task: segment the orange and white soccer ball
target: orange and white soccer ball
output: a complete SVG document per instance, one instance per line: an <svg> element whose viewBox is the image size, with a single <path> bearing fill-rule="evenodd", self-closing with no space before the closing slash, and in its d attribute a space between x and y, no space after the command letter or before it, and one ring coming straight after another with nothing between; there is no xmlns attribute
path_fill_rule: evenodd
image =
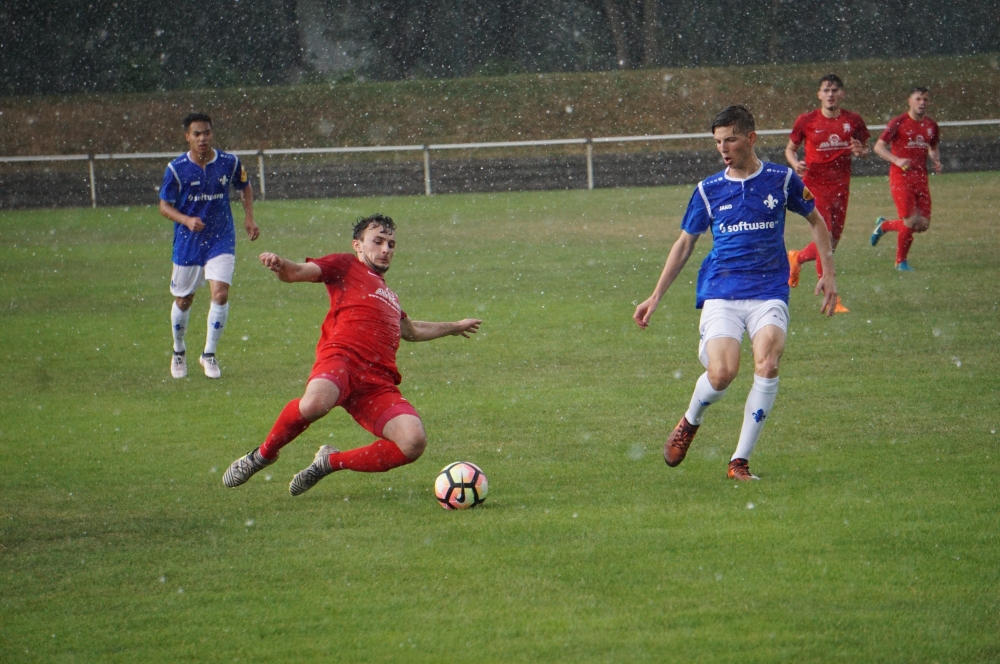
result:
<svg viewBox="0 0 1000 664"><path fill-rule="evenodd" d="M440 505L446 509L453 510L474 507L484 502L488 492L488 481L486 476L478 466L469 462L456 462L450 464L440 471L435 482L435 493Z"/></svg>

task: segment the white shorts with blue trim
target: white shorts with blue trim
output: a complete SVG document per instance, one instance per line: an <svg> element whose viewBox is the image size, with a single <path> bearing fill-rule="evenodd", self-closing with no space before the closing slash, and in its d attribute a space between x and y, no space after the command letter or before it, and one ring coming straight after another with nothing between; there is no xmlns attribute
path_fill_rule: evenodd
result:
<svg viewBox="0 0 1000 664"><path fill-rule="evenodd" d="M175 297L186 297L193 294L206 280L219 281L231 285L235 264L235 254L222 254L209 259L204 265L180 266L174 264L171 278L170 287L171 294Z"/></svg>
<svg viewBox="0 0 1000 664"><path fill-rule="evenodd" d="M706 345L709 340L720 337L734 338L741 343L745 331L752 341L757 332L767 325L774 325L786 333L789 317L788 305L783 300L733 300L711 299L703 303L700 327L699 359L704 366L708 368L708 357Z"/></svg>

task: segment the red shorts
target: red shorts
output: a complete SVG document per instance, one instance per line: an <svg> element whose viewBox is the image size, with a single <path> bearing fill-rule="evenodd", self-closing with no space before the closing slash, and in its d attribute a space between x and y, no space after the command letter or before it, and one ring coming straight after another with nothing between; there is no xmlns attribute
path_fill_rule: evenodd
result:
<svg viewBox="0 0 1000 664"><path fill-rule="evenodd" d="M905 219L910 217L917 213L929 219L931 215L931 200L927 175L923 174L896 176L890 174L890 190L900 218Z"/></svg>
<svg viewBox="0 0 1000 664"><path fill-rule="evenodd" d="M342 407L364 428L379 438L383 437L384 425L397 416L406 414L419 417L418 413L408 401L403 397L391 378L382 376L372 371L361 362L349 356L337 356L318 360L314 366L309 381L319 378L327 380L337 385L340 395L336 405Z"/></svg>
<svg viewBox="0 0 1000 664"><path fill-rule="evenodd" d="M849 181L842 182L820 183L812 182L805 185L814 196L816 203L816 208L823 218L834 240L840 240L844 227L849 196Z"/></svg>

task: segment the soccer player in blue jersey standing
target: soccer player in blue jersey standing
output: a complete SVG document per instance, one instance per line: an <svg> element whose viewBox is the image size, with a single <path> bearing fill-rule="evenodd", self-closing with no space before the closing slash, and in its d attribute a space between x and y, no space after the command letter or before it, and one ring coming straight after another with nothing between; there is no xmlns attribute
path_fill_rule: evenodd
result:
<svg viewBox="0 0 1000 664"><path fill-rule="evenodd" d="M743 425L737 447L729 463L728 478L744 481L756 480L747 463L777 396L779 362L785 343L788 319L789 267L784 241L785 209L806 217L824 269L814 294L824 296L820 311L832 317L837 299L830 234L808 190L792 168L759 160L754 152L755 124L752 114L743 106L729 106L718 114L711 125L715 141L727 169L698 183L682 221L680 238L674 244L652 295L637 306L633 318L640 328L646 328L654 311L690 256L700 235L711 229L714 245L702 264L697 281L697 308L701 308L699 359L708 370L698 379L688 410L668 438L664 448L664 459L671 468L681 463L708 407L722 398L739 370L741 340L745 331L751 340L754 362L754 381L746 402Z"/></svg>
<svg viewBox="0 0 1000 664"><path fill-rule="evenodd" d="M170 288L175 299L172 307L173 353L170 372L175 379L187 376L185 334L196 289L207 280L211 294L207 336L204 351L199 360L207 377L216 379L222 376L215 356L216 348L228 318L228 294L235 266L235 232L229 197L230 185L239 191L244 213L244 227L251 241L258 239L259 231L253 217L253 193L246 172L237 156L213 148L212 120L205 113L193 113L184 118L183 125L189 151L171 162L167 167L160 192L160 214L174 222L173 265Z"/></svg>

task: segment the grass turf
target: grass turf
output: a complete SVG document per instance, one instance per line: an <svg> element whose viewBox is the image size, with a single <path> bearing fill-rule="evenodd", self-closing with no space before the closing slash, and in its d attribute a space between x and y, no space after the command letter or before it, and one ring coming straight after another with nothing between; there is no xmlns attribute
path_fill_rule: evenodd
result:
<svg viewBox="0 0 1000 664"><path fill-rule="evenodd" d="M751 378L749 355L727 398L712 408L684 466L667 470L660 457L661 443L684 409L699 373L693 284L706 239L644 333L629 320L635 303L652 291L691 188L263 203L256 212L264 235L254 246L240 239L230 320L219 350L224 379L208 382L195 364L208 297L200 291L192 315L190 378L169 378L169 224L148 208L0 213L0 395L0 466L4 479L0 518L0 661L435 661L473 657L490 661L996 661L1000 656L998 376L996 173L934 177L935 224L914 242L911 275L893 271L894 235L868 246L873 218L893 210L884 178L855 180L846 234L837 255L839 288L851 313L828 320L818 315L810 266L791 299L792 318L779 399L750 465L763 481L745 486L724 479ZM298 259L347 249L351 219L377 209L400 222L398 253L388 279L408 313L421 320L484 318L480 335L401 346L402 389L425 418L431 445L419 462L384 475L336 474L299 499L288 497L287 483L323 442L350 448L372 440L340 410L313 426L271 467L235 491L220 483L225 466L260 442L283 405L302 391L327 300L322 286L280 284L253 259L263 249ZM469 512L445 513L430 494L437 469L457 459L478 462L491 478L487 504ZM808 225L789 214L788 247L805 245Z"/></svg>

